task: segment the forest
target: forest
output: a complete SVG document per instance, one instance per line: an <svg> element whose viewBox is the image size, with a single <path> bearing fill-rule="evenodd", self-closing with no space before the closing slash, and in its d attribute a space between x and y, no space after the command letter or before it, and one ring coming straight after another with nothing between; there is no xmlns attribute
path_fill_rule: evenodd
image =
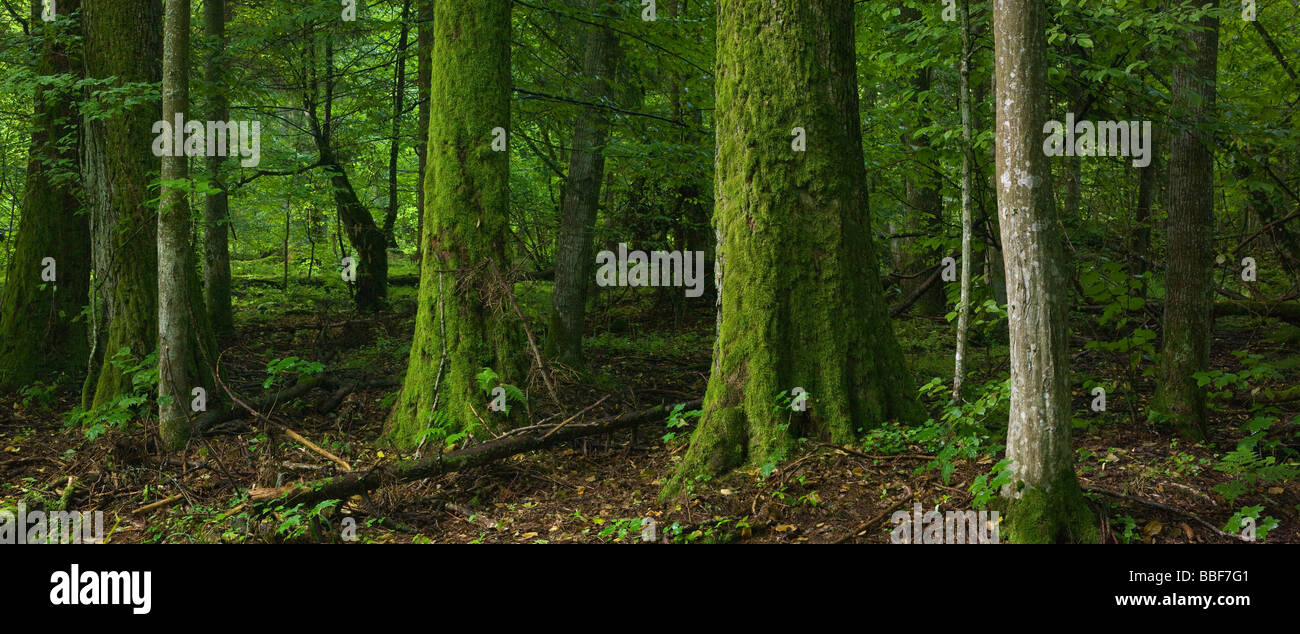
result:
<svg viewBox="0 0 1300 634"><path fill-rule="evenodd" d="M998 543L1300 543L1300 5L1287 0L0 0L0 543Z"/></svg>

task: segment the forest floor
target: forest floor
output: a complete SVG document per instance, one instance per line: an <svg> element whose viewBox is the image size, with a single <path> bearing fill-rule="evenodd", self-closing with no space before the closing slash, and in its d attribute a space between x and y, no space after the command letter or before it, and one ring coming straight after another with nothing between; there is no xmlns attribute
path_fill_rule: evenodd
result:
<svg viewBox="0 0 1300 634"><path fill-rule="evenodd" d="M858 446L840 447L810 442L771 470L755 468L699 483L678 498L660 502L657 495L684 451L690 429L678 429L671 440L661 420L631 430L578 440L483 467L374 491L314 516L308 509L289 510L255 521L240 503L245 490L335 474L337 465L284 434L279 426L243 419L228 424L182 457L159 455L148 431L109 431L92 440L63 422L75 396L67 390L0 398L0 503L105 511L110 542L343 542L342 517L354 517L358 542L468 542L473 543L642 542L646 518L654 521L656 542L889 542L892 510L969 510L972 481L992 468L1000 431L990 422L990 440L971 458L953 458L947 480L933 460L941 443L897 426L880 429ZM1279 522L1266 541L1300 543L1300 493L1294 483L1251 482L1233 505L1213 488L1238 477L1215 468L1243 436L1250 411L1217 411L1211 440L1189 444L1139 415L1152 384L1137 379L1134 403L1114 389L1107 414L1093 414L1081 376L1128 375L1128 370L1105 353L1081 349L1071 360L1076 374L1076 469L1108 542L1211 543L1239 541L1219 532L1236 509L1256 503ZM581 384L574 373L558 373L566 412L576 412L608 396L585 420L702 397L707 379L714 322L707 305L687 310L644 303L637 309L604 308L594 315L597 333L589 338L590 372ZM410 295L398 294L394 312L371 318L303 310L267 315L248 299L261 291L242 288L241 335L222 355L222 379L246 400L260 393L268 361L294 356L322 360L334 376L357 378L397 376L405 360L413 314ZM380 442L394 386L351 391L336 405L327 389L262 412L343 459L356 471L405 457ZM921 383L947 362L951 326L943 320L914 317L898 322L900 337ZM1236 368L1238 349L1268 349L1257 328L1220 329L1214 367ZM1005 346L977 344L971 386L1005 373ZM1283 404L1270 436L1295 449L1297 403ZM557 412L534 388L533 421ZM169 501L141 513L140 508L159 501ZM1282 381L1297 384L1294 369Z"/></svg>

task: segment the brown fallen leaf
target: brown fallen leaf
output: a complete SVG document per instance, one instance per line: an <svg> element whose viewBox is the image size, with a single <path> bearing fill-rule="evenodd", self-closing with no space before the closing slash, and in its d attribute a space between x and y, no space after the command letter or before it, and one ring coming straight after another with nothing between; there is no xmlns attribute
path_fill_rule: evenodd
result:
<svg viewBox="0 0 1300 634"><path fill-rule="evenodd" d="M1143 536L1149 539L1159 534L1163 528L1163 524L1157 520L1151 520L1143 527L1142 532Z"/></svg>
<svg viewBox="0 0 1300 634"><path fill-rule="evenodd" d="M1180 525L1184 531L1189 541L1195 541L1194 533L1190 526L1185 522L1180 522Z"/></svg>

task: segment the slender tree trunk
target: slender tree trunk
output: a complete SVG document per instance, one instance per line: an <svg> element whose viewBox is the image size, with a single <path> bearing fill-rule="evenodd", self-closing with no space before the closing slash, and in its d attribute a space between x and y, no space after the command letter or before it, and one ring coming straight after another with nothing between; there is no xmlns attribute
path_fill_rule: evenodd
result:
<svg viewBox="0 0 1300 634"><path fill-rule="evenodd" d="M425 184L427 165L430 114L429 109L429 95L432 78L433 8L433 0L415 0L417 5L417 77L419 102L416 147L418 157L417 212L416 256L418 261L423 249L425 198Z"/></svg>
<svg viewBox="0 0 1300 634"><path fill-rule="evenodd" d="M478 429L480 418L494 426L502 415L487 411L488 398L475 379L483 367L493 368L504 383L523 386L522 329L509 307L510 295L508 250L509 151L493 151L494 128L510 129L511 68L510 63L511 4L494 0L465 0L435 3L433 21L433 58L442 71L434 75L430 95L430 128L425 221L417 318L404 386L390 420L389 436L398 444L416 445L435 411L444 411L454 429Z"/></svg>
<svg viewBox="0 0 1300 634"><path fill-rule="evenodd" d="M959 67L959 106L962 125L961 217L961 269L954 379L952 397L954 402L961 402L970 312L972 243L971 239L973 230L971 193L974 156L969 85L971 46L969 0L961 0L960 8L961 48Z"/></svg>
<svg viewBox="0 0 1300 634"><path fill-rule="evenodd" d="M396 56L395 87L393 98L392 119L391 124L392 132L389 157L388 187L389 191L387 211L385 217L383 231L388 246L397 247L394 233L394 229L398 211L398 159L402 141L401 132L401 118L406 86L406 54L410 25L409 20L411 0L404 0L402 9L400 33Z"/></svg>
<svg viewBox="0 0 1300 634"><path fill-rule="evenodd" d="M162 37L162 8L160 0L86 0L82 3L86 78L110 83L104 88L93 89L88 99L104 99L113 106L109 115L85 115L82 158L87 200L90 211L94 286L91 365L83 393L83 405L88 408L99 407L132 390L131 379L110 362L124 349L137 360L156 351L158 292L156 208L147 203L154 197L149 188L158 171L158 159L152 154L153 124L161 118L159 101L148 101L125 107L105 90L131 83L157 83L161 81Z"/></svg>
<svg viewBox="0 0 1300 634"><path fill-rule="evenodd" d="M355 303L358 311L371 312L382 310L386 306L388 268L386 242L383 232L376 224L370 211L358 198L344 167L336 157L333 149L332 128L334 54L332 41L327 38L325 48L325 90L323 119L319 118L312 103L307 109L311 134L319 152L321 165L328 175L340 222L349 242L356 251L357 265Z"/></svg>
<svg viewBox="0 0 1300 634"><path fill-rule="evenodd" d="M86 322L78 317L87 300L90 276L90 240L88 219L77 214L82 204L78 198L79 175L76 171L77 160L78 94L56 85L36 87L33 128L19 229L8 269L0 312L0 390L15 390L38 379L51 382L59 372L79 377L88 355ZM55 28L40 20L41 0L31 1L33 36L41 38L38 72L41 76L81 75L81 59L66 41L54 38ZM65 0L56 5L58 26L70 24L80 0ZM67 35L80 35L80 26L73 22Z"/></svg>
<svg viewBox="0 0 1300 634"><path fill-rule="evenodd" d="M1209 429L1205 390L1198 386L1194 374L1208 370L1213 323L1213 288L1212 271L1214 255L1213 178L1213 139L1205 129L1215 110L1218 35L1218 21L1208 13L1183 42L1191 63L1174 67L1172 80L1171 121L1180 126L1171 136L1169 212L1167 234L1166 302L1163 318L1161 369L1154 407L1173 416L1176 427L1185 438L1203 439Z"/></svg>
<svg viewBox="0 0 1300 634"><path fill-rule="evenodd" d="M904 131L902 140L914 157L916 174L909 176L904 184L907 207L903 218L891 226L891 231L900 234L923 233L943 233L942 200L938 175L932 169L930 142L928 137L914 130ZM923 249L917 244L921 242L917 237L894 238L891 242L891 254L895 268L899 273L914 276L901 279L899 284L903 297L908 297L920 286L926 284L928 276L916 274L937 266L944 254L937 249ZM911 76L911 87L914 92L913 107L918 113L918 128L924 128L932 122L923 100L924 94L931 90L931 72L929 68L920 68ZM944 311L946 296L943 284L933 284L915 304L917 312L924 315L941 315ZM918 22L924 18L919 10L903 5L899 18L906 22Z"/></svg>
<svg viewBox="0 0 1300 634"><path fill-rule="evenodd" d="M573 366L582 365L582 341L588 290L592 283L593 257L593 234L604 171L604 148L608 134L609 120L608 111L602 108L585 108L575 118L573 141L555 248L555 279L547 351L557 361ZM607 103L612 97L609 81L617 53L617 39L612 31L603 27L588 27L582 73L587 80L579 99L591 103ZM594 0L589 8L596 8Z"/></svg>
<svg viewBox="0 0 1300 634"><path fill-rule="evenodd" d="M1135 225L1130 236L1128 266L1129 274L1136 276L1144 276L1147 271L1146 258L1149 254L1151 245L1151 224L1154 190L1157 185L1158 170L1154 157L1151 164L1139 169L1139 178L1135 216ZM1153 157L1158 156L1158 147L1153 144L1152 153Z"/></svg>
<svg viewBox="0 0 1300 634"><path fill-rule="evenodd" d="M721 239L717 268L721 280L721 321L702 416L677 475L662 494L671 496L684 480L700 474L716 474L747 463L761 465L780 460L801 436L847 442L885 420L914 420L921 415L884 303L867 210L854 49L854 16L852 0L723 0L718 9L716 78L717 156L715 225ZM777 396L801 387L809 396L802 411L777 411Z"/></svg>
<svg viewBox="0 0 1300 634"><path fill-rule="evenodd" d="M1051 189L1051 171L1040 134L1048 113L1047 52L1045 33L1046 8L1043 0L994 0L993 16L996 87L996 178L1009 307L1011 395L1007 450L1013 482L1004 488L1007 516L1002 533L1014 542L1098 541L1092 514L1083 498L1073 469L1070 439L1071 413L1067 352L1068 334L1064 256Z"/></svg>
<svg viewBox="0 0 1300 634"><path fill-rule="evenodd" d="M197 325L190 311L203 311L199 298L191 295L192 253L190 246L190 214L187 189L168 184L189 179L188 160L183 147L173 147L172 155L162 157L160 197L157 221L158 229L157 255L158 261L159 421L162 440L166 449L175 450L182 449L190 435L189 420L192 376L187 375L187 361L190 357L191 330ZM189 103L188 74L191 9L189 0L168 0L165 4L163 48L162 120L170 122L185 118Z"/></svg>
<svg viewBox="0 0 1300 634"><path fill-rule="evenodd" d="M228 238L230 217L223 173L225 156L208 156L206 160L207 171L217 192L205 196L204 219L204 296L209 312L214 334L218 340L227 340L234 336L231 296L231 275ZM226 0L204 0L205 26L213 53L207 58L205 68L206 79L212 92L208 104L208 118L213 121L227 121L229 117L229 102L225 74L227 64L225 46Z"/></svg>

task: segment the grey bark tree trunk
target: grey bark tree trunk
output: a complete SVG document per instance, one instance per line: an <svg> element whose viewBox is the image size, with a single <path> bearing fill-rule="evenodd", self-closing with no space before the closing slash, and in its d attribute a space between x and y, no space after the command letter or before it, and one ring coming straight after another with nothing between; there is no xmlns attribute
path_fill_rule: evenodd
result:
<svg viewBox="0 0 1300 634"><path fill-rule="evenodd" d="M1171 136L1169 210L1167 237L1166 299L1162 327L1161 371L1153 407L1172 416L1179 432L1187 438L1203 439L1209 429L1205 390L1197 385L1194 374L1208 369L1213 323L1213 286L1212 271L1214 257L1213 174L1213 138L1206 128L1215 111L1218 35L1218 21L1208 13L1184 41L1185 52L1191 57L1190 63L1174 67L1172 79L1171 122L1179 126Z"/></svg>
<svg viewBox="0 0 1300 634"><path fill-rule="evenodd" d="M972 242L973 223L972 218L972 173L974 157L969 79L970 71L971 41L969 7L969 0L961 0L959 11L961 35L961 48L959 64L959 105L962 128L961 215L961 267L954 377L952 396L953 402L961 402L970 313Z"/></svg>
<svg viewBox="0 0 1300 634"><path fill-rule="evenodd" d="M555 276L547 348L548 354L558 361L573 366L582 365L582 340L588 291L592 282L593 258L593 234L604 171L604 148L608 136L609 118L607 109L591 107L580 111L575 119L573 140L555 247ZM609 76L614 68L618 42L612 30L602 27L589 27L581 73L587 80L579 98L588 103L604 104L612 98Z"/></svg>
<svg viewBox="0 0 1300 634"><path fill-rule="evenodd" d="M403 139L401 135L401 119L406 87L406 55L410 26L409 20L411 0L405 0L402 7L399 40L396 55L395 86L393 98L391 129L392 133L389 153L388 194L388 203L383 226L383 231L387 245L393 247L397 246L394 233L398 210L398 158Z"/></svg>
<svg viewBox="0 0 1300 634"><path fill-rule="evenodd" d="M231 296L231 274L229 254L229 218L228 195L225 188L223 169L225 157L211 156L206 158L206 166L213 187L220 191L205 196L204 217L204 297L209 313L214 334L218 340L226 340L234 336ZM212 51L205 64L205 75L211 91L208 106L208 118L214 121L226 121L229 117L229 102L225 74L228 63L225 57L226 0L204 0L205 27Z"/></svg>
<svg viewBox="0 0 1300 634"><path fill-rule="evenodd" d="M1051 184L1051 171L1040 134L1048 113L1047 52L1045 33L1046 8L1043 0L994 0L993 16L996 93L995 151L998 201L1007 283L1010 343L1011 397L1006 456L1011 460L1012 482L1003 489L1007 510L1004 534L1015 542L1097 541L1097 531L1074 474L1070 441L1071 413L1067 352L1068 332L1063 245L1059 234Z"/></svg>
<svg viewBox="0 0 1300 634"><path fill-rule="evenodd" d="M181 449L189 437L188 413L190 402L190 390L186 370L188 331L194 324L187 313L191 308L188 283L188 263L190 256L189 234L190 214L187 189L174 185L178 181L188 181L188 160L183 147L174 147L172 155L162 157L157 250L158 265L159 423L163 444L170 450ZM174 122L178 116L183 118L189 103L188 79L190 0L168 0L165 5L164 25L162 99L163 121Z"/></svg>

